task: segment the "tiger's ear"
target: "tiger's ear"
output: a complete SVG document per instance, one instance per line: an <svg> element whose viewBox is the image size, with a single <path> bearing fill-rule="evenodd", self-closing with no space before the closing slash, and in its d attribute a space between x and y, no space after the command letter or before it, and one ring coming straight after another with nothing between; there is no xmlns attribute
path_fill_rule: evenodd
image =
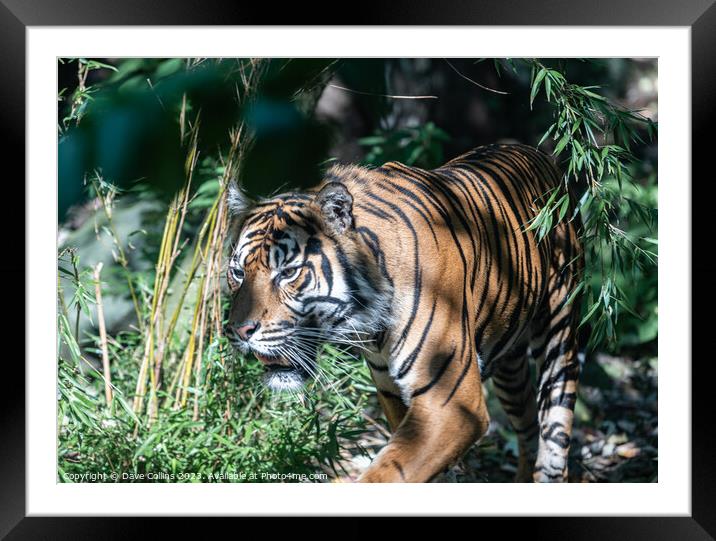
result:
<svg viewBox="0 0 716 541"><path fill-rule="evenodd" d="M227 190L227 205L229 212L229 216L228 233L227 238L233 241L237 239L243 223L248 211L253 207L255 203L241 188L236 180L232 178L229 182Z"/></svg>
<svg viewBox="0 0 716 541"><path fill-rule="evenodd" d="M316 198L316 203L320 209L323 220L329 231L336 234L341 234L353 227L353 216L352 212L353 198L349 191L343 184L336 182L330 182L321 189Z"/></svg>
<svg viewBox="0 0 716 541"><path fill-rule="evenodd" d="M227 203L230 214L234 217L240 217L253 206L254 202L249 197L240 187L235 179L229 181L227 197Z"/></svg>

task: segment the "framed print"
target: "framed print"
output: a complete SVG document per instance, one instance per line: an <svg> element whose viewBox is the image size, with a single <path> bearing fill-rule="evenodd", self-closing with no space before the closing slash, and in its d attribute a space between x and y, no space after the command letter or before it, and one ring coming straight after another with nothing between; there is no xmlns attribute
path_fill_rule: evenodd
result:
<svg viewBox="0 0 716 541"><path fill-rule="evenodd" d="M532 523L540 536L568 531L572 537L710 538L714 533L708 362L699 362L690 338L705 335L707 295L696 293L692 310L692 290L711 266L690 261L708 245L712 224L691 193L707 161L715 75L712 45L716 7L695 1L679 7L646 5L467 5L442 9L393 3L354 20L359 26L296 26L290 10L271 15L189 3L115 8L80 1L63 5L5 1L1 8L7 93L2 114L11 136L6 155L25 178L26 365L8 365L13 382L6 393L1 532L12 539L97 532L103 516L553 516ZM13 201L7 212L16 224L20 206Z"/></svg>

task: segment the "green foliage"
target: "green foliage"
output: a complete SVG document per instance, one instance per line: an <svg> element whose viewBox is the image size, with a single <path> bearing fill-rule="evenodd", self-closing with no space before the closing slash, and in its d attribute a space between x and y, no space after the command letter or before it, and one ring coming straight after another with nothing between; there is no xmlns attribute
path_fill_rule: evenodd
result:
<svg viewBox="0 0 716 541"><path fill-rule="evenodd" d="M627 347L639 346L656 340L658 329L658 274L656 263L658 252L658 243L654 236L656 228L657 183L652 179L643 186L631 183L620 186L615 178L606 181L604 188L614 202L615 210L612 216L614 226L622 231L628 245L626 249L634 252L629 265L623 260L614 267L610 259L614 257L620 257L625 248L620 244L618 248L607 249L605 245L601 254L604 261L594 259L599 255L592 251L588 253L588 268L597 268L602 265L608 270L615 267L620 270L615 273L614 287L624 308L615 320L613 331L614 340L608 344L610 350L616 353ZM599 274L593 273L589 282L592 298L597 298L602 290Z"/></svg>
<svg viewBox="0 0 716 541"><path fill-rule="evenodd" d="M379 165L391 161L397 161L407 165L425 168L432 168L442 164L444 157L443 147L445 142L449 140L449 136L432 122L428 122L415 128L400 128L389 131L381 130L371 136L362 138L357 142L368 149L363 163L374 165Z"/></svg>
<svg viewBox="0 0 716 541"><path fill-rule="evenodd" d="M66 319L69 319L68 309L75 309L75 321L79 318L81 312L84 312L91 320L90 304L94 302L94 297L90 290L90 282L92 271L88 268L80 271L80 258L75 249L70 248L61 251L58 257L58 287L61 292L63 281L68 281L74 292L69 307L64 305L64 300L60 299L62 311ZM80 340L75 330L75 339Z"/></svg>
<svg viewBox="0 0 716 541"><path fill-rule="evenodd" d="M112 417L115 413L114 408L103 408L99 386L104 384L104 377L82 354L78 340L77 324L73 332L70 324L68 312L62 296L62 285L57 292L60 308L57 315L58 331L58 424L60 431L64 428L78 432L101 430L101 419L104 409L107 416ZM69 256L73 272L68 271L59 264L58 283L67 282L64 287L74 288L74 292L71 305L90 316L90 306L94 305L96 299L88 293L86 282L92 269L78 270L79 259L73 251L66 250L60 253L59 262L62 263L63 257ZM133 420L138 421L122 396L122 392L113 386L115 394L115 403L119 405L123 413Z"/></svg>
<svg viewBox="0 0 716 541"><path fill-rule="evenodd" d="M135 424L128 410L109 412L98 402L101 394L96 386L88 385L89 391L73 388L76 399L64 391L59 403L73 414L65 416L60 428L59 451L59 468L66 474L92 473L118 476L119 481L147 481L141 475L164 474L174 477L155 477L159 481L195 481L210 482L273 481L261 474L313 474L326 472L336 476L342 473L342 454L365 431L365 421L361 415L370 386L370 378L364 366L333 353L325 353L322 363L333 386L325 391L316 383L306 390L305 398L270 393L261 387L261 369L256 362L239 358L233 363L222 364L218 352L225 344L206 355L212 384L202 391L201 402L203 416L195 421L190 411L163 407L153 424ZM113 359L116 371L137 369L129 355ZM74 374L60 381L75 385L78 378ZM252 472L260 475L256 480L247 478ZM287 482L307 479L286 477ZM105 419L100 426L97 421L100 415Z"/></svg>
<svg viewBox="0 0 716 541"><path fill-rule="evenodd" d="M60 58L58 62L76 63L78 66L78 85L71 96L66 97L64 96L66 89L61 89L58 94L58 101L62 101L66 99L70 105L58 128L60 135L72 125L78 125L85 113L88 103L93 99L93 95L97 89L91 85L87 85L87 78L90 72L98 70L104 70L117 71L117 68L108 64L85 58L74 58L64 59Z"/></svg>
<svg viewBox="0 0 716 541"><path fill-rule="evenodd" d="M638 164L632 150L635 145L644 145L643 130L650 139L656 136L657 124L635 112L618 107L599 93L599 86L583 86L570 82L559 69L549 67L537 60L524 60L531 70L530 106L541 93L552 107L553 121L544 133L539 144L550 138L555 142L553 156L564 163L563 183L547 197L538 214L527 229L536 229L538 238L542 238L564 219L575 219L574 215L567 216L571 195L579 192L578 183L583 182L587 185L576 205L582 224L581 235L587 256L586 273L574 294L583 293L585 299L583 323L591 323L590 345L594 347L606 341L613 347L620 339L617 332L620 314L627 313L636 318L655 316L655 303L646 310L646 314L637 314L629 302L628 290L635 279L656 275L657 254L653 248L657 220L656 201L637 200L634 196L638 186L632 171ZM655 188L656 180L653 176L649 184ZM630 230L621 226L625 221Z"/></svg>

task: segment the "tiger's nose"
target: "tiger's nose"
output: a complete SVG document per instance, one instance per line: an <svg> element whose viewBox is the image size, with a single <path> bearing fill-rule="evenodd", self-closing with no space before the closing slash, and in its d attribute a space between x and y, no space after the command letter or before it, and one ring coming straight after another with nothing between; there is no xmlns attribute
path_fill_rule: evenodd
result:
<svg viewBox="0 0 716 541"><path fill-rule="evenodd" d="M249 339L256 331L260 327L260 323L253 321L246 321L237 327L236 331L240 338L245 341Z"/></svg>

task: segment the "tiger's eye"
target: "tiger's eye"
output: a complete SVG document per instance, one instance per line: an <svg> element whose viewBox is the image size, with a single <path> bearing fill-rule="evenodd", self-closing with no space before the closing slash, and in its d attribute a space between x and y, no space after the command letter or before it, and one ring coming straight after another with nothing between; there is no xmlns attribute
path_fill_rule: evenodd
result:
<svg viewBox="0 0 716 541"><path fill-rule="evenodd" d="M237 282L238 283L242 281L244 277L244 271L240 269L236 268L231 268L230 271L230 275L233 281Z"/></svg>
<svg viewBox="0 0 716 541"><path fill-rule="evenodd" d="M282 270L279 275L280 279L285 280L293 278L297 275L300 270L300 267L292 267L294 268L290 268L284 269Z"/></svg>

